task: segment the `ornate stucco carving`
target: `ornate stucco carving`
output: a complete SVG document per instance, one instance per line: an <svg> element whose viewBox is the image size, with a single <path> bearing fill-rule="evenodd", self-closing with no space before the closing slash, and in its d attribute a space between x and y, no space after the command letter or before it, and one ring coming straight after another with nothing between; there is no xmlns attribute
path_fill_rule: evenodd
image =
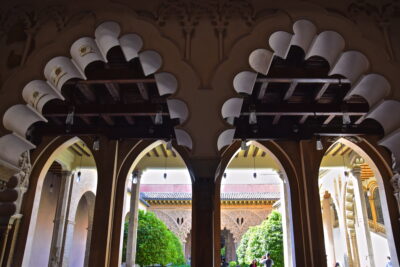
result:
<svg viewBox="0 0 400 267"><path fill-rule="evenodd" d="M162 220L170 230L176 234L182 243L186 243L186 238L189 233L191 229L191 209L165 209L161 210L157 208L156 210L152 210L160 220Z"/></svg>
<svg viewBox="0 0 400 267"><path fill-rule="evenodd" d="M387 52L390 60L394 60L395 57L391 39L390 38L390 27L392 19L397 18L400 14L400 5L398 1L388 0L381 1L367 0L357 0L359 1L354 1L349 5L347 9L348 13L348 18L355 20L358 17L362 15L372 17L382 32L384 39L386 47Z"/></svg>
<svg viewBox="0 0 400 267"><path fill-rule="evenodd" d="M271 210L263 209L233 209L231 210L221 210L221 229L225 229L229 230L232 234L236 243L240 242L243 235L249 228L251 226L259 225L262 221L266 219Z"/></svg>
<svg viewBox="0 0 400 267"><path fill-rule="evenodd" d="M226 209L221 211L221 229L227 229L232 233L235 243L239 243L243 235L251 226L259 225L262 221L266 219L271 210L263 208L257 209L247 209L239 208L237 209ZM150 211L155 213L157 217L165 223L168 228L178 236L182 243L186 243L186 238L191 229L191 209L154 209Z"/></svg>

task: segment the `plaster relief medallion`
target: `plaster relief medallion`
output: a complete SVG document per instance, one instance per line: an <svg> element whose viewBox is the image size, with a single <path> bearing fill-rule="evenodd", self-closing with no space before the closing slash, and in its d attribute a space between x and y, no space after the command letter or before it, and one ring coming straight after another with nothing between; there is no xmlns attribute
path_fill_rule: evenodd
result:
<svg viewBox="0 0 400 267"><path fill-rule="evenodd" d="M48 95L47 93L43 94L39 94L41 93L37 91L34 91L32 95L32 100L30 104L36 109L38 108L38 105L41 99Z"/></svg>
<svg viewBox="0 0 400 267"><path fill-rule="evenodd" d="M94 53L94 52L93 48L87 45L83 45L79 48L80 56L83 57L88 54L93 53Z"/></svg>
<svg viewBox="0 0 400 267"><path fill-rule="evenodd" d="M68 73L64 72L60 66L56 66L51 72L51 76L50 74L51 80L55 86L58 86L58 84L60 80L63 76L67 74Z"/></svg>

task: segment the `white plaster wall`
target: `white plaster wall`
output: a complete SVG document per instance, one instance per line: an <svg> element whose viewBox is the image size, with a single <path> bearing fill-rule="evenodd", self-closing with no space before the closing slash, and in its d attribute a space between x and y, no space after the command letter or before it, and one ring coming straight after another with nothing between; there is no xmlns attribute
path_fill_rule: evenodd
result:
<svg viewBox="0 0 400 267"><path fill-rule="evenodd" d="M334 240L334 244L336 259L337 262L341 263L341 266L345 266L344 263L344 256L346 252L346 244L341 235L340 228L338 227L333 229Z"/></svg>
<svg viewBox="0 0 400 267"><path fill-rule="evenodd" d="M372 246L373 247L375 264L376 267L385 266L385 265L387 261L387 256L390 256L390 252L387 240L386 238L378 234L371 232Z"/></svg>
<svg viewBox="0 0 400 267"><path fill-rule="evenodd" d="M56 208L56 207L60 185L60 178L48 172L45 179L43 184L41 197L39 207L36 226L33 239L33 243L29 266L47 266L49 261L50 249L52 238L54 223L53 224ZM50 192L50 184L53 184L53 192Z"/></svg>
<svg viewBox="0 0 400 267"><path fill-rule="evenodd" d="M79 202L76 214L73 238L73 244L71 250L69 266L74 267L82 267L84 264L85 250L86 246L88 223L88 218L89 214L88 205L84 196Z"/></svg>
<svg viewBox="0 0 400 267"><path fill-rule="evenodd" d="M75 175L74 174L73 188L70 207L69 218L72 221L74 221L77 208L79 202L83 195L87 192L91 192L96 195L97 183L97 170L95 169L82 169L80 170L76 170L74 171ZM77 179L77 175L78 171L81 171L81 178L79 182Z"/></svg>

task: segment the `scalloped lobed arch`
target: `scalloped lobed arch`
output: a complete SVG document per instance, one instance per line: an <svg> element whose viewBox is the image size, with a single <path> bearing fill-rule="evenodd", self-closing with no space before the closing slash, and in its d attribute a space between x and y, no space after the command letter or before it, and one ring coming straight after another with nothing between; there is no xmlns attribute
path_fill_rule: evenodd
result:
<svg viewBox="0 0 400 267"><path fill-rule="evenodd" d="M273 51L263 48L255 49L249 56L249 65L255 71L243 71L237 74L233 80L233 86L235 91L239 94L244 94L251 95L258 73L268 75L274 57L287 58L289 51L292 46L300 47L305 53L306 60L312 57L320 57L326 60L329 65L329 76L336 75L340 75L345 77L351 82L351 88L344 99L345 101L349 99L354 95L360 96L366 100L370 108L370 112L366 115L364 119L374 119L383 127L385 134L384 138L380 141L380 145L384 146L390 150L396 157L397 162L400 162L400 117L390 117L386 114L396 114L400 112L400 102L396 100L385 99L391 91L391 86L388 80L382 75L375 73L368 73L370 64L366 56L360 52L352 50L344 51L345 45L345 40L340 34L334 31L327 31L317 32L317 27L311 22L302 18L293 23L293 33L289 33L284 31L273 32L269 38L269 45ZM223 105L221 111L222 116L228 123L232 124L233 119L240 114L243 102L240 98L236 97L227 100ZM224 147L232 144L235 132L235 128L231 128L224 131L219 135L217 145L219 151Z"/></svg>
<svg viewBox="0 0 400 267"><path fill-rule="evenodd" d="M162 57L158 52L151 50L141 51L143 44L142 38L133 32L120 36L121 30L120 25L113 21L106 21L99 25L94 32L94 37L81 37L73 43L70 49L71 58L63 56L55 57L49 61L44 68L44 75L47 80L34 80L26 84L22 91L22 96L26 104L17 104L7 109L3 116L3 126L12 133L0 137L0 146L4 149L0 150L0 164L16 172L20 171L19 164L21 154L26 151L37 148L27 138L30 126L38 122L47 123L47 119L42 115L43 107L51 100L56 99L65 100L62 94L63 84L72 79L87 80L85 72L92 63L107 63L110 50L118 46L122 49L126 62L138 58L145 75L154 75L159 95L172 95L178 90L178 81L173 74L166 72L157 72L162 66ZM189 113L187 105L181 100L170 97L166 100L171 119L178 119L181 125L187 120ZM178 145L192 149L193 144L190 136L185 130L174 128Z"/></svg>

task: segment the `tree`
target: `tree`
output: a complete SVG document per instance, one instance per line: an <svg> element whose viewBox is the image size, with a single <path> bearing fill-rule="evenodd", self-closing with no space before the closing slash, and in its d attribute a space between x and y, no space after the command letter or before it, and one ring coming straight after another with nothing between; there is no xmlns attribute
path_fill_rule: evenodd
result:
<svg viewBox="0 0 400 267"><path fill-rule="evenodd" d="M142 266L160 264L164 266L170 263L177 265L184 264L185 261L183 253L182 245L176 235L170 231L162 221L156 217L155 213L139 210L137 238L136 257L136 263ZM124 240L127 240L127 236L129 224L125 222L124 236ZM125 259L126 251L126 243L124 243L123 254L123 259Z"/></svg>
<svg viewBox="0 0 400 267"><path fill-rule="evenodd" d="M254 259L259 259L268 252L275 263L274 267L284 266L283 245L283 235L281 214L277 211L273 211L269 216L267 220L264 220L259 226L250 227L243 236L241 241L237 250L238 262L241 264L249 264Z"/></svg>

